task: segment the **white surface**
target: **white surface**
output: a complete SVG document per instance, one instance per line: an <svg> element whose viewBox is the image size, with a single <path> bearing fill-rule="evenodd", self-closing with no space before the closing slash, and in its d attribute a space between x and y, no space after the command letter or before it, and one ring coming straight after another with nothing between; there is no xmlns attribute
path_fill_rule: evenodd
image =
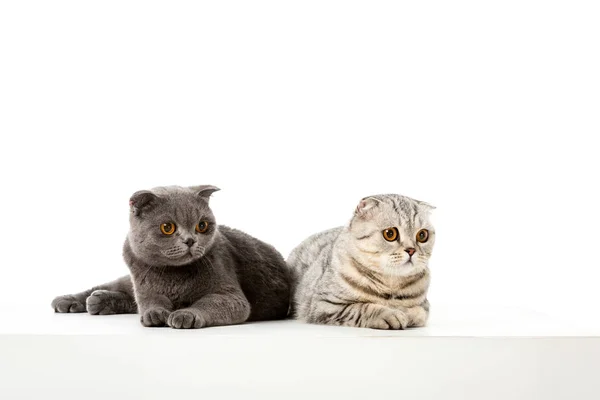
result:
<svg viewBox="0 0 600 400"><path fill-rule="evenodd" d="M336 399L401 398L437 400L532 399L556 400L561 399L596 400L600 394L600 383L597 378L600 356L600 331L575 328L566 329L549 317L522 310L495 309L487 315L462 311L438 313L428 328L396 332L306 325L293 321L270 322L184 331L161 328L142 328L136 315L102 316L54 314L49 310L32 312L29 320L8 311L2 317L13 322L0 327L0 399L120 399L132 398L159 399L179 397L233 399Z"/></svg>

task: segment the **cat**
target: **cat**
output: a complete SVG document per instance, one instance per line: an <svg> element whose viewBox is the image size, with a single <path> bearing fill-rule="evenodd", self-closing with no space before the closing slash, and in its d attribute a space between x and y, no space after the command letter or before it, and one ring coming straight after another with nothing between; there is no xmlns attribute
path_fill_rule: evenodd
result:
<svg viewBox="0 0 600 400"><path fill-rule="evenodd" d="M209 205L209 196L218 189L212 185L190 187L170 186L135 192L130 200L130 228L122 253L131 274L77 294L56 297L52 303L55 313L86 312L99 315L139 312L142 325L149 327L169 326L173 328L199 328L211 326L236 324L248 321L283 319L287 317L290 299L290 272L281 254L271 246L241 231L217 224Z"/></svg>
<svg viewBox="0 0 600 400"><path fill-rule="evenodd" d="M401 329L424 326L430 313L427 295L430 279L428 264L435 241L435 230L429 219L430 211L434 208L426 203L396 194L368 196L361 200L348 226L332 229L311 236L292 251L287 261L293 272L292 313L297 319L311 323L382 329Z"/></svg>

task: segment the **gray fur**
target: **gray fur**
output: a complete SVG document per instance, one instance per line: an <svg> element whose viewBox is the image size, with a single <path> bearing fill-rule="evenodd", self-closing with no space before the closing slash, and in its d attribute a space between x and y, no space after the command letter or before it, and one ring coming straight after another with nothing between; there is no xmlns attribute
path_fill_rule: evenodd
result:
<svg viewBox="0 0 600 400"><path fill-rule="evenodd" d="M367 197L361 200L349 225L319 233L310 237L293 250L288 259L294 275L292 312L297 319L313 323L382 329L404 329L408 327L425 326L429 312L427 293L430 277L428 263L435 241L435 231L429 219L430 205L404 196L390 194ZM397 228L399 234L396 240L390 242L385 240L382 233L386 228ZM429 230L429 239L424 243L417 242L416 235L421 229ZM412 257L406 252L415 250Z"/></svg>
<svg viewBox="0 0 600 400"><path fill-rule="evenodd" d="M289 272L281 255L272 247L240 231L223 226L218 226L208 203L209 195L218 189L212 186L186 187L162 187L134 193L130 201L130 230L124 245L123 254L131 275L77 294L57 297L51 304L56 312L88 312L92 314L139 313L143 326L170 326L174 328L199 328L207 326L236 324L251 320L265 320L286 318L290 296ZM178 227L170 237L160 232L160 224L172 221ZM200 221L208 221L209 227L205 233L196 232L195 227Z"/></svg>

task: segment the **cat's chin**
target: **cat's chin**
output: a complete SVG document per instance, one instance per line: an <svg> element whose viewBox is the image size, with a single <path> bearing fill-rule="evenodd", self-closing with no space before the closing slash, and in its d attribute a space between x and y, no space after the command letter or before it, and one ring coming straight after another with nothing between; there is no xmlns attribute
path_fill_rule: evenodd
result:
<svg viewBox="0 0 600 400"><path fill-rule="evenodd" d="M415 275L421 272L425 269L422 265L409 261L399 264L395 263L383 265L383 273L391 276L406 277Z"/></svg>
<svg viewBox="0 0 600 400"><path fill-rule="evenodd" d="M185 255L180 257L176 259L168 259L166 263L165 264L169 266L176 267L180 267L188 265L201 259L203 257L201 256L194 255L188 254Z"/></svg>
<svg viewBox="0 0 600 400"><path fill-rule="evenodd" d="M196 249L191 249L186 251L170 252L160 252L162 253L160 258L163 265L167 265L175 267L184 266L194 262L200 259L204 256L205 252L201 247Z"/></svg>
<svg viewBox="0 0 600 400"><path fill-rule="evenodd" d="M177 257L167 257L161 254L149 257L138 258L148 266L157 267L183 267L192 263L196 262L201 259L204 255L195 255L187 253Z"/></svg>

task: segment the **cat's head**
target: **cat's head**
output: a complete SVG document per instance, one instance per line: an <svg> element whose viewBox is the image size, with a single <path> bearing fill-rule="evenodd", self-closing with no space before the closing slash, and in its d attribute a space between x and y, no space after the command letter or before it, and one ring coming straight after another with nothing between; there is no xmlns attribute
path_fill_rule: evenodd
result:
<svg viewBox="0 0 600 400"><path fill-rule="evenodd" d="M202 257L213 242L217 228L214 216L209 206L209 198L212 193L219 190L216 186L203 185L205 186L184 187L172 186L139 191L133 194L130 199L130 230L128 236L129 243L134 255L149 265L161 265L178 266L187 264Z"/></svg>
<svg viewBox="0 0 600 400"><path fill-rule="evenodd" d="M435 230L429 219L430 211L435 208L426 203L403 196L394 194L370 196L361 200L356 209L349 227L352 255L364 265L375 269L385 274L399 276L409 276L420 272L426 269L435 242Z"/></svg>

